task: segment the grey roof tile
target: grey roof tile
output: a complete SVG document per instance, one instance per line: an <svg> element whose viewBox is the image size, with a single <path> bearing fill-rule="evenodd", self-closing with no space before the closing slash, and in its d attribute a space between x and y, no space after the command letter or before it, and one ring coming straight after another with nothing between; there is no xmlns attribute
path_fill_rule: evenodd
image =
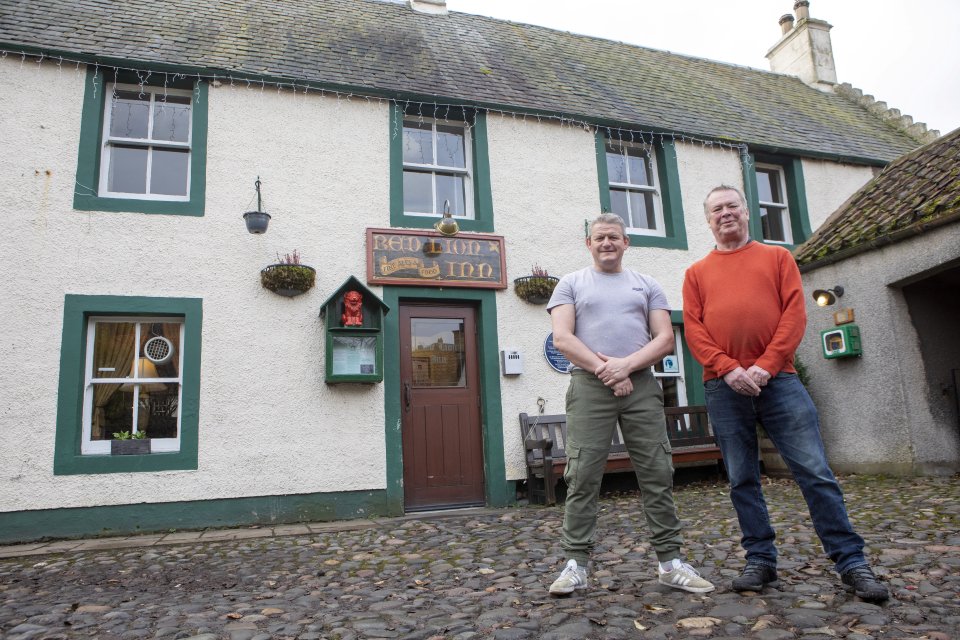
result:
<svg viewBox="0 0 960 640"><path fill-rule="evenodd" d="M140 0L132 2L105 0L5 0L0 11L0 48L27 46L65 54L87 52L136 64L167 63L232 74L258 74L361 89L383 94L431 96L442 102L463 102L561 114L608 123L742 142L770 149L875 162L886 162L917 146L910 138L841 96L822 93L791 77L586 36L455 12L444 15L422 15L402 4L377 0Z"/></svg>
<svg viewBox="0 0 960 640"><path fill-rule="evenodd" d="M824 222L812 236L794 251L797 262L809 269L819 262L830 262L925 232L942 224L960 222L960 128L905 155L888 165L881 173L852 196Z"/></svg>

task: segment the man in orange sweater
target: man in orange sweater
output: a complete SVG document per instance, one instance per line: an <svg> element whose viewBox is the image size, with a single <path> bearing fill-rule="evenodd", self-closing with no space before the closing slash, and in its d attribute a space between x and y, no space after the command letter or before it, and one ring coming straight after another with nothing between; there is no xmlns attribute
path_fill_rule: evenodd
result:
<svg viewBox="0 0 960 640"><path fill-rule="evenodd" d="M804 334L806 318L801 278L793 257L785 248L751 241L748 228L749 212L741 191L723 184L710 191L704 203L706 218L716 240L716 249L687 269L683 286L684 331L690 351L703 366L707 410L723 456L731 487L731 500L737 512L747 564L732 586L735 590L761 591L765 585L778 586L776 535L771 525L760 482L756 425L761 424L788 465L805 498L815 528L844 585L866 601L885 601L889 596L887 588L877 580L863 554L864 541L851 527L840 488L827 462L820 433L817 412L793 366L794 353Z"/></svg>

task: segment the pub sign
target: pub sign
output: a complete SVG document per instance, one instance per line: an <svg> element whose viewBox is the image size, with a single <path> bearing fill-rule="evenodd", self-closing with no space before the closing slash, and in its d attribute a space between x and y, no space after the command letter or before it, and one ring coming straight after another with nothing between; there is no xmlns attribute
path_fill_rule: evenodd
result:
<svg viewBox="0 0 960 640"><path fill-rule="evenodd" d="M427 230L380 229L368 228L366 241L367 249L367 280L369 284L481 288L502 289L507 288L503 237L486 234L461 234L449 237Z"/></svg>

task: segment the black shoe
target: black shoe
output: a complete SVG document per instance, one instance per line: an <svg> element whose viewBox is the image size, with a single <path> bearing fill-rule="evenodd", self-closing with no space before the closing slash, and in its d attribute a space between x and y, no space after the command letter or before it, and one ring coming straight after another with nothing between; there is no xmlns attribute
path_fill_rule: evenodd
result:
<svg viewBox="0 0 960 640"><path fill-rule="evenodd" d="M771 566L753 562L746 565L739 577L735 578L732 582L732 588L736 591L761 591L766 586L779 587L780 585L776 568Z"/></svg>
<svg viewBox="0 0 960 640"><path fill-rule="evenodd" d="M849 569L841 574L842 581L847 589L854 591L855 595L867 601L877 602L886 600L890 597L887 587L880 582L878 580L871 569L868 565L860 565Z"/></svg>

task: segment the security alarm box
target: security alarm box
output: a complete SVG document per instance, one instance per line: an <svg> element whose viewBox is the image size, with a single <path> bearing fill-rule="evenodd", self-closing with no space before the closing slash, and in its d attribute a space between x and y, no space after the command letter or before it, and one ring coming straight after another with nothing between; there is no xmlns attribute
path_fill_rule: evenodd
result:
<svg viewBox="0 0 960 640"><path fill-rule="evenodd" d="M501 362L503 375L518 375L523 373L523 362L522 355L517 349L503 349L501 352Z"/></svg>
<svg viewBox="0 0 960 640"><path fill-rule="evenodd" d="M858 325L850 323L839 326L820 332L824 359L832 359L862 355L860 333Z"/></svg>

